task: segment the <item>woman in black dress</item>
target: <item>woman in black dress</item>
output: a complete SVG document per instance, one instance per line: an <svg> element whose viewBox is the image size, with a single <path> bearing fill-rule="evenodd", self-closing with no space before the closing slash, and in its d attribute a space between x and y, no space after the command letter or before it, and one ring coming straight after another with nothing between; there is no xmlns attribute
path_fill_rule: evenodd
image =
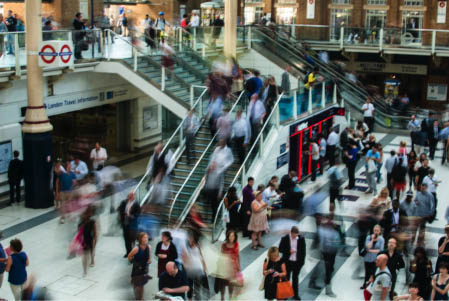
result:
<svg viewBox="0 0 449 301"><path fill-rule="evenodd" d="M97 240L97 231L96 222L93 218L95 211L93 205L89 205L84 212L81 217L81 221L78 227L80 231L82 226L83 242L83 253L82 262L84 274L85 277L87 274L87 266L89 255L91 260L90 267L94 266L95 249Z"/></svg>
<svg viewBox="0 0 449 301"><path fill-rule="evenodd" d="M158 278L164 272L166 271L166 264L171 261L175 261L178 257L177 250L175 246L172 242L172 237L169 231L162 232L161 241L157 244L155 254L158 259Z"/></svg>
<svg viewBox="0 0 449 301"><path fill-rule="evenodd" d="M271 247L268 251L268 256L264 263L263 270L263 274L265 277L264 283L265 299L270 300L276 299L277 288L277 284L281 279L286 277L287 273L285 264L281 259L279 255L279 251L277 247Z"/></svg>
<svg viewBox="0 0 449 301"><path fill-rule="evenodd" d="M142 231L138 236L138 246L134 247L130 252L128 256L128 260L133 264L131 276L131 282L133 286L136 300L144 300L144 286L152 277L148 275L149 269L149 264L151 264L151 258L150 253L151 249L148 243L148 235Z"/></svg>
<svg viewBox="0 0 449 301"><path fill-rule="evenodd" d="M229 213L229 223L227 223L227 230L234 229L238 229L240 226L239 221L239 217L240 219L238 208L239 210L239 206L242 202L238 199L235 186L231 186L228 190L228 191L224 200L224 204Z"/></svg>
<svg viewBox="0 0 449 301"><path fill-rule="evenodd" d="M422 247L416 247L414 254L414 258L410 265L410 272L415 274L414 278L412 282L418 283L419 287L420 296L424 298L424 300L429 300L431 291L431 285L432 265L431 261L427 257L425 249Z"/></svg>

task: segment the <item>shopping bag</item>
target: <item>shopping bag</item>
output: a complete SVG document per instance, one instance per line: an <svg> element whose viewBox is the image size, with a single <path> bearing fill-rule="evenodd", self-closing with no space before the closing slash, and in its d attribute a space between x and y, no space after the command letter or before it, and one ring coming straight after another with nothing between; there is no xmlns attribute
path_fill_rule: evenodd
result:
<svg viewBox="0 0 449 301"><path fill-rule="evenodd" d="M78 255L82 255L84 248L83 228L84 227L80 227L79 231L77 233L69 246L69 257L73 257Z"/></svg>
<svg viewBox="0 0 449 301"><path fill-rule="evenodd" d="M294 292L291 284L290 281L283 281L277 283L276 299L286 299L290 298L294 296Z"/></svg>

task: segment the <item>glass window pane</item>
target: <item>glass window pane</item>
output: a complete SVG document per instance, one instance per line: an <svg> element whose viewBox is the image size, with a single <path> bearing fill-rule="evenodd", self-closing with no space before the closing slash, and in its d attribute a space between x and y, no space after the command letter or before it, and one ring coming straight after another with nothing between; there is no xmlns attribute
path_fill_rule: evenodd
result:
<svg viewBox="0 0 449 301"><path fill-rule="evenodd" d="M332 0L332 3L335 4L350 4L350 0Z"/></svg>

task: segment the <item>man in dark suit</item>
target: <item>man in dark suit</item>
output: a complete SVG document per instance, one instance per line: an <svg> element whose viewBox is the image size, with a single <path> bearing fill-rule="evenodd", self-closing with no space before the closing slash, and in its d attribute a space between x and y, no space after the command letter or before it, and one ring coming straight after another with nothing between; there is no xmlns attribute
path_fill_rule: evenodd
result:
<svg viewBox="0 0 449 301"><path fill-rule="evenodd" d="M306 253L306 249L305 238L301 235L299 235L299 231L297 227L293 226L290 233L282 238L279 246L279 250L282 255L283 262L285 262L287 271L287 279L290 279L290 275L292 275L292 284L295 295L293 299L300 300L298 292L298 278L300 271L304 264L305 260Z"/></svg>
<svg viewBox="0 0 449 301"><path fill-rule="evenodd" d="M404 210L400 208L399 199L392 200L392 209L386 210L383 215L383 217L380 223L384 230L384 238L386 242L388 239L396 234L401 232L401 227L405 227L407 222L407 214Z"/></svg>
<svg viewBox="0 0 449 301"><path fill-rule="evenodd" d="M134 192L130 192L126 200L122 201L122 202L118 208L118 215L119 221L122 227L126 250L126 254L124 256L125 259L133 248L133 244L136 240L137 219L140 213L141 209L139 204L135 200L135 196Z"/></svg>
<svg viewBox="0 0 449 301"><path fill-rule="evenodd" d="M436 150L439 138L439 135L441 128L437 119L433 121L433 125L429 130L428 134L429 144L429 156L431 160L434 160L435 150Z"/></svg>
<svg viewBox="0 0 449 301"><path fill-rule="evenodd" d="M9 205L12 205L14 202L14 193L15 195L15 200L18 204L20 201L20 184L22 179L24 175L24 168L23 161L19 159L19 153L17 150L13 152L14 159L10 161L8 169L8 180L10 188L10 198Z"/></svg>

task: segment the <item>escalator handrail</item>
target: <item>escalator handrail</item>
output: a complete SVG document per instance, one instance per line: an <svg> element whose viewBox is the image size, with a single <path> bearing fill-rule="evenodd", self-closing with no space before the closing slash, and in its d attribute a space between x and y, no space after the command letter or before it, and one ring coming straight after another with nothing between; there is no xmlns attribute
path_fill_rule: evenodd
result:
<svg viewBox="0 0 449 301"><path fill-rule="evenodd" d="M356 87L340 74L337 73L324 63L319 60L319 59L312 57L315 64L319 66L321 72L322 69L328 75L337 79L338 78L341 83L345 84L348 88L361 95L365 100L369 94L363 89ZM296 57L300 59L304 63L310 67L313 67L310 63L305 60L305 58L302 59L289 47L292 46L279 35L280 40L275 40L270 37L259 28L256 28L256 30L262 34L267 38L273 41L278 44L285 49L286 49Z"/></svg>
<svg viewBox="0 0 449 301"><path fill-rule="evenodd" d="M244 168L246 163L249 159L254 149L258 143L265 129L275 114L277 114L278 107L281 100L285 93L281 93L273 107L271 112L264 124L258 135L254 141L252 146L246 155L245 159L241 165L239 169L235 175L229 187L231 187L235 184ZM220 211L224 205L224 199L226 195L224 194L222 198L218 207L217 212L215 216L213 221L212 234L212 240L216 228L218 216L220 215ZM291 93L295 93L300 89L289 90Z"/></svg>
<svg viewBox="0 0 449 301"><path fill-rule="evenodd" d="M188 214L191 208L198 197L200 192L204 185L205 180L205 176L203 176L199 184L188 201L184 209L179 217L178 217L175 228L179 228L182 223ZM216 137L218 133L218 131L211 140L207 147L204 151L199 159L179 190L178 193L173 201L172 205L170 209L169 218L169 224L171 220L171 214L178 196L195 171L195 170L199 165L204 156L215 140ZM235 101L228 114L232 113L243 98L247 91L243 90L240 94L236 101Z"/></svg>
<svg viewBox="0 0 449 301"><path fill-rule="evenodd" d="M185 117L178 126L172 135L165 144L161 152L162 154L166 152L167 151L169 146L181 130L183 126L186 119ZM209 89L205 86L203 91L198 98L194 103L192 107L193 111L198 105L202 105L201 101L202 101L203 96L205 95L208 90ZM135 194L138 189L139 189L140 185L143 185L144 181L148 178L150 170L147 170L144 175L136 186L133 191ZM145 195L141 202L141 205L145 203L146 201L150 196L151 195L150 190L152 191L153 185ZM178 149L183 147L183 145L179 145Z"/></svg>

